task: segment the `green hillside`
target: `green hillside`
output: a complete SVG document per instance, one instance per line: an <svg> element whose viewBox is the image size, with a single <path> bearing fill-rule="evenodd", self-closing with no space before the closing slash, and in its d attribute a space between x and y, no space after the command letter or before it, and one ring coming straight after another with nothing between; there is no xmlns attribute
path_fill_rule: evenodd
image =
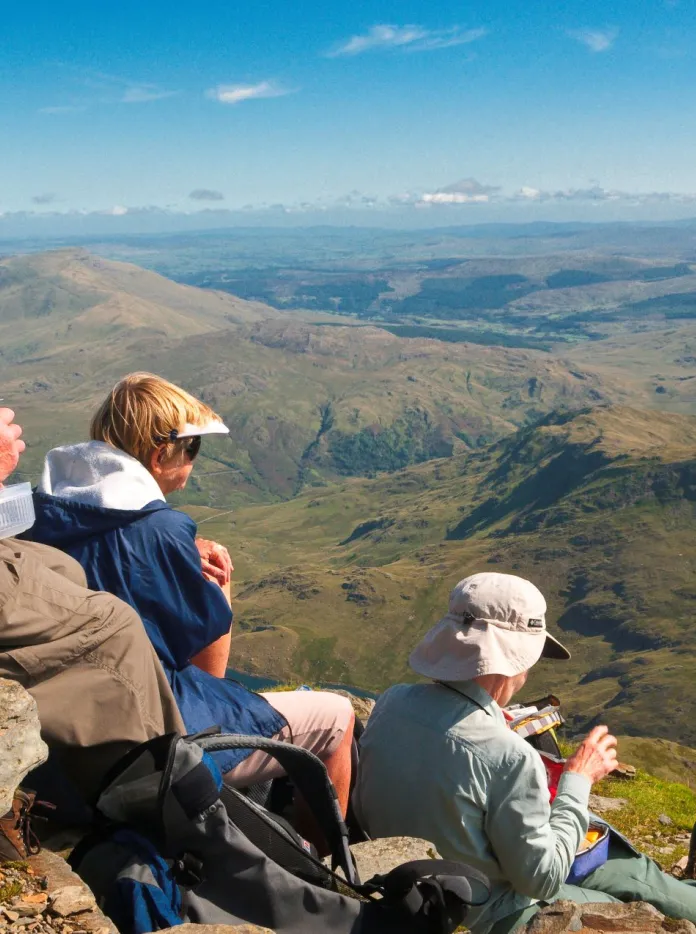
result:
<svg viewBox="0 0 696 934"><path fill-rule="evenodd" d="M687 318L643 330L616 327L606 339L580 345L563 355L526 349L400 337L373 326L325 326L325 318L305 312L283 312L225 294L183 286L128 264L97 259L78 249L0 260L0 369L2 398L17 411L30 447L17 478L35 479L48 447L85 438L90 413L116 379L130 370L149 369L181 383L219 409L231 428L230 440L207 443L182 502L203 522L201 532L228 544L236 565L238 627L232 661L247 671L284 678L340 681L378 689L408 674L406 659L417 638L442 614L450 587L467 573L487 568L517 572L541 583L549 599L551 620L573 649L573 659L565 668L540 667L531 689L553 689L565 696L575 728L601 717L626 736L653 736L696 746L696 728L686 714L696 698L692 653L695 602L693 530L696 495L696 419L685 414L694 411L690 369L696 360L693 324ZM550 278L548 292L605 287L606 281L573 286L585 269L579 259L554 279L558 265L537 256L524 274L521 260L485 283L491 302L496 289L518 288L522 275ZM644 291L653 287L652 264L632 260L631 273ZM468 271L480 278L495 273L482 259ZM670 273L685 283L688 270L673 268ZM601 275L626 275L608 264Z"/></svg>
<svg viewBox="0 0 696 934"><path fill-rule="evenodd" d="M592 402L625 399L622 380L607 379L590 366L571 365L540 352L399 338L376 328L324 327L311 315L284 314L260 304L175 283L134 266L99 259L81 251L64 250L0 261L0 363L3 398L21 414L30 448L21 470L29 480L37 475L44 452L53 445L85 439L90 414L114 382L127 371L148 369L179 382L213 405L231 426L231 441L207 443L190 494L193 502L220 506L252 501L272 501L344 476L374 474L489 443L555 409L574 409Z"/></svg>
<svg viewBox="0 0 696 934"><path fill-rule="evenodd" d="M444 610L451 585L467 574L486 569L519 573L537 582L548 596L550 621L574 652L566 666L540 665L529 690L554 690L566 699L574 728L602 718L621 734L658 736L696 746L696 724L687 714L696 702L696 664L693 660L693 619L696 608L694 528L696 493L696 419L602 406L573 416L557 414L481 451L435 461L372 480L355 480L305 494L285 504L244 509L216 520L210 510L193 510L206 534L226 542L236 564L238 633L233 642L232 664L249 671L289 678L340 680L376 690L408 675L406 661L413 644Z"/></svg>

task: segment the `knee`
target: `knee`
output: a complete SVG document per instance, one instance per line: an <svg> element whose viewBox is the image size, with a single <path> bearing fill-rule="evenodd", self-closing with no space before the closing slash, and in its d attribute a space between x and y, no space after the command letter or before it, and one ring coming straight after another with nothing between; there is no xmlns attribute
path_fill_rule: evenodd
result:
<svg viewBox="0 0 696 934"><path fill-rule="evenodd" d="M316 692L317 696L321 698L321 705L325 712L326 717L333 721L335 729L343 734L350 732L352 735L355 719L355 714L351 703L349 699L341 695L326 691Z"/></svg>

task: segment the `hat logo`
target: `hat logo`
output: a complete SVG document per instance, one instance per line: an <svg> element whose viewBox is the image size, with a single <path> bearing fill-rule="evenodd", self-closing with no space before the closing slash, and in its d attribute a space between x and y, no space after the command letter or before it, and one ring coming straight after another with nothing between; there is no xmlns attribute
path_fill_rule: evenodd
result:
<svg viewBox="0 0 696 934"><path fill-rule="evenodd" d="M544 620L537 618L533 618L528 620L528 628L537 629L544 629Z"/></svg>

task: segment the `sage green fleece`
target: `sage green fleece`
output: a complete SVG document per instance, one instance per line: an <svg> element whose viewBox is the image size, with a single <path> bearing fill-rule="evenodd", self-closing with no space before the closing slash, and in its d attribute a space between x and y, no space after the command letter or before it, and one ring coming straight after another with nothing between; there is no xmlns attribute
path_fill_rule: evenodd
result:
<svg viewBox="0 0 696 934"><path fill-rule="evenodd" d="M443 857L459 860L483 871L492 882L492 896L484 906L472 910L465 923L476 934L484 934L499 920L533 906L536 901L552 900L566 880L579 845L588 830L589 779L569 772L562 776L554 803L550 805L546 772L539 754L508 727L501 709L482 688L472 681L451 683L459 693L437 683L393 686L380 697L361 742L360 774L356 794L357 812L371 837L402 835L421 837L434 843Z"/></svg>

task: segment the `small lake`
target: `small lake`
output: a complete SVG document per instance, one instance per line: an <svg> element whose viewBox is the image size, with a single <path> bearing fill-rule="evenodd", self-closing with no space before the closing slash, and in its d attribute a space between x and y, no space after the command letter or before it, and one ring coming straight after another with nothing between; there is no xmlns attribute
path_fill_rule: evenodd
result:
<svg viewBox="0 0 696 934"><path fill-rule="evenodd" d="M283 682L271 678L248 674L228 667L226 676L231 680L235 680L239 682L249 689L255 691L263 691L277 686ZM379 696L377 692L373 692L353 686L344 684L320 682L316 687L327 689L340 689L345 690L357 697L370 698L375 699Z"/></svg>

